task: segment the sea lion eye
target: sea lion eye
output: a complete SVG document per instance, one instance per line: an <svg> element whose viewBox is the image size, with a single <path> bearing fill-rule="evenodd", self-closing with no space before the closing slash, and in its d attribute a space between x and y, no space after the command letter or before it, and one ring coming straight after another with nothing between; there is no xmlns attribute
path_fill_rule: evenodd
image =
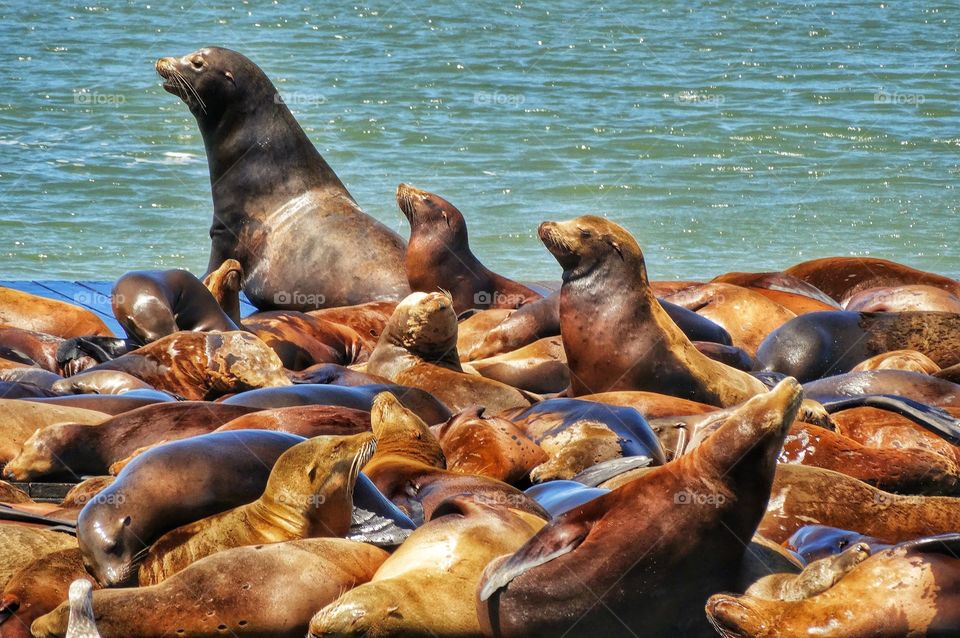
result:
<svg viewBox="0 0 960 638"><path fill-rule="evenodd" d="M584 229L580 228L582 229L579 229L581 238L583 239L587 239L591 237L591 234L589 230Z"/></svg>
<svg viewBox="0 0 960 638"><path fill-rule="evenodd" d="M191 59L191 63L192 65L195 69L199 69L203 67L204 63L203 59L198 57Z"/></svg>

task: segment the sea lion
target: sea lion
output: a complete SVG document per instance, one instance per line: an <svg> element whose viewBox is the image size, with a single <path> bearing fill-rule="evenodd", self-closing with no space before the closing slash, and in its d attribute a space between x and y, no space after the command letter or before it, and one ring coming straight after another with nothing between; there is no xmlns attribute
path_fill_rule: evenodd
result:
<svg viewBox="0 0 960 638"><path fill-rule="evenodd" d="M61 375L65 372L57 361L57 350L65 340L60 337L44 333L7 326L0 325L0 357L7 360L19 362L31 366L36 366L46 371ZM18 381L15 375L3 374L3 380Z"/></svg>
<svg viewBox="0 0 960 638"><path fill-rule="evenodd" d="M960 407L960 385L921 373L899 370L875 370L862 372L852 372L816 380L804 384L805 395L817 401L824 401L834 398L860 397L870 395L895 395L910 398L929 405L944 407Z"/></svg>
<svg viewBox="0 0 960 638"><path fill-rule="evenodd" d="M223 311L235 325L241 326L239 294L242 288L243 270L239 262L233 259L226 259L218 268L207 273L202 282L217 302Z"/></svg>
<svg viewBox="0 0 960 638"><path fill-rule="evenodd" d="M868 544L873 553L893 546L884 543L874 538L863 535L858 532L819 525L805 525L796 531L783 545L789 550L800 556L805 563L809 564L827 557L837 556L854 545L861 543Z"/></svg>
<svg viewBox="0 0 960 638"><path fill-rule="evenodd" d="M304 439L290 434L265 431L233 431L212 433L161 445L136 458L121 471L115 481L82 509L77 519L77 537L87 570L104 586L118 586L131 583L148 546L165 533L177 527L255 500L262 492L273 464L280 455Z"/></svg>
<svg viewBox="0 0 960 638"><path fill-rule="evenodd" d="M351 435L370 430L370 413L366 411L336 406L314 405L316 406L300 406L263 410L235 418L219 427L216 431L259 429L285 432L309 438L321 435Z"/></svg>
<svg viewBox="0 0 960 638"><path fill-rule="evenodd" d="M410 224L411 232L405 255L406 272L411 291L429 293L444 289L450 293L457 315L469 309L505 308L510 309L538 300L541 296L529 288L491 271L482 264L469 248L467 225L460 211L448 201L438 195L401 183L395 192L398 205Z"/></svg>
<svg viewBox="0 0 960 638"><path fill-rule="evenodd" d="M448 469L461 474L486 476L514 485L523 481L534 468L548 460L546 453L509 420L495 416L485 416L482 408L472 408L458 413L442 425L431 428L440 444Z"/></svg>
<svg viewBox="0 0 960 638"><path fill-rule="evenodd" d="M20 453L24 442L36 431L51 424L64 422L93 424L103 422L111 416L98 411L12 399L0 399L0 466L4 465Z"/></svg>
<svg viewBox="0 0 960 638"><path fill-rule="evenodd" d="M560 337L547 337L511 352L469 362L469 367L483 376L529 392L545 394L562 392L570 383L569 371Z"/></svg>
<svg viewBox="0 0 960 638"><path fill-rule="evenodd" d="M840 310L840 305L822 291L800 279L782 272L749 273L743 272L730 272L716 277L709 283L722 283L735 285L752 290L785 307L797 315L818 311Z"/></svg>
<svg viewBox="0 0 960 638"><path fill-rule="evenodd" d="M95 335L114 336L110 330L102 320L89 310L66 302L59 301L9 288L0 287L0 324L55 336L66 339L79 336Z"/></svg>
<svg viewBox="0 0 960 638"><path fill-rule="evenodd" d="M712 631L704 618L689 613L716 591L733 588L745 552L765 508L780 446L801 404L801 389L793 379L786 379L771 391L742 404L696 451L650 471L642 477L555 518L512 555L494 561L486 569L478 591L478 611L485 634L503 636L589 636L622 634L625 626L633 634L656 638L662 636L709 636Z"/></svg>
<svg viewBox="0 0 960 638"><path fill-rule="evenodd" d="M264 387L291 385L283 372L282 363L275 353L254 335L238 331L215 333L184 332L169 335L122 356L89 369L87 373L103 370L117 370L131 374L157 389L171 392L189 400L211 399L224 394Z"/></svg>
<svg viewBox="0 0 960 638"><path fill-rule="evenodd" d="M465 475L447 469L441 445L427 425L412 412L408 410L388 391L378 395L371 410L371 425L377 440L377 451L365 467L365 473L381 492L418 524L429 519L444 499L452 496L469 495L488 503L504 505L546 519L547 513L523 492L501 481L483 476Z"/></svg>
<svg viewBox="0 0 960 638"><path fill-rule="evenodd" d="M457 352L457 320L448 294L416 292L406 297L397 307L367 363L366 371L388 378L395 383L421 388L434 395L455 412L480 404L493 414L511 408L529 406L530 402L519 390L494 380L464 373Z"/></svg>
<svg viewBox="0 0 960 638"><path fill-rule="evenodd" d="M207 433L242 415L255 411L244 406L216 404L205 402L174 402L149 405L107 419L96 425L73 423L60 423L47 426L34 432L24 443L21 452L4 469L4 475L19 481L107 474L110 465L143 446Z"/></svg>
<svg viewBox="0 0 960 638"><path fill-rule="evenodd" d="M810 284L822 291L841 304L858 292L872 288L911 285L928 285L943 289L954 295L960 295L960 283L952 279L884 259L865 257L828 257L800 263L785 270L785 272Z"/></svg>
<svg viewBox="0 0 960 638"><path fill-rule="evenodd" d="M483 569L494 557L517 550L544 522L534 517L523 517L504 507L497 507L465 496L445 500L431 520L413 532L406 542L384 562L370 581L348 592L319 611L310 622L309 637L321 638L340 636L366 636L370 638L384 638L390 636L479 636L480 632L473 595Z"/></svg>
<svg viewBox="0 0 960 638"><path fill-rule="evenodd" d="M877 489L844 474L830 470L799 465L782 464L778 467L767 511L757 531L774 542L783 542L802 526L812 524L855 530L885 542L894 543L931 535L950 532L960 529L960 498L941 496L898 495Z"/></svg>
<svg viewBox="0 0 960 638"><path fill-rule="evenodd" d="M352 328L296 311L272 311L257 313L246 318L243 326L262 340L277 353L286 369L300 370L319 363L332 363L349 365L365 361L372 349L364 349L363 339Z"/></svg>
<svg viewBox="0 0 960 638"><path fill-rule="evenodd" d="M404 242L398 235L362 211L337 176L314 147L264 72L245 56L227 49L210 46L179 58L165 57L156 62L156 72L165 80L163 88L184 100L197 121L207 154L214 207L208 272L230 259L237 259L244 273L243 289L249 301L259 309L305 310L401 298L410 292L404 272Z"/></svg>
<svg viewBox="0 0 960 638"><path fill-rule="evenodd" d="M551 518L555 518L583 504L609 493L609 489L586 486L578 481L570 480L553 480L533 485L524 492L533 498L549 512Z"/></svg>
<svg viewBox="0 0 960 638"><path fill-rule="evenodd" d="M768 334L797 315L793 312L763 295L743 287L721 283L711 283L678 292L666 298L666 301L672 302L709 319L724 328L730 335L734 345L743 349L751 356L755 355L757 347Z"/></svg>
<svg viewBox="0 0 960 638"><path fill-rule="evenodd" d="M800 574L781 573L771 574L756 581L745 591L745 595L771 600L794 601L801 600L823 592L833 586L850 571L869 557L872 550L868 543L858 542L836 555L832 555L809 563Z"/></svg>
<svg viewBox="0 0 960 638"><path fill-rule="evenodd" d="M140 390L154 390L153 386L134 376L118 370L99 370L89 369L80 373L58 381L51 385L51 389L61 394L120 394L131 391Z"/></svg>
<svg viewBox="0 0 960 638"><path fill-rule="evenodd" d="M116 476L103 475L99 476L93 476L86 479L75 485L69 490L60 503L60 512L72 510L74 512L73 519L75 520L81 509L89 502L116 480Z"/></svg>
<svg viewBox="0 0 960 638"><path fill-rule="evenodd" d="M0 480L0 503L28 503L33 501L27 493L5 481Z"/></svg>
<svg viewBox="0 0 960 638"><path fill-rule="evenodd" d="M957 557L958 536L954 534L911 543L878 552L856 565L835 584L821 593L794 601L770 600L748 595L716 594L709 599L706 608L710 621L720 634L729 638L790 638L815 635L830 638L900 638L904 636L955 636L960 625L960 602L957 592L960 587L960 561Z"/></svg>
<svg viewBox="0 0 960 638"><path fill-rule="evenodd" d="M389 379L332 363L323 364L316 364L302 370L290 373L289 377L294 384L330 384L350 387L364 385L389 384Z"/></svg>
<svg viewBox="0 0 960 638"><path fill-rule="evenodd" d="M542 338L560 335L559 312L559 294L555 293L541 299L525 305L507 315L496 324L486 329L483 337L463 340L462 349L466 360L482 359L518 349ZM482 317L473 320L485 328L487 322L497 316L486 310ZM470 322L472 317L464 321ZM467 335L472 336L471 331Z"/></svg>
<svg viewBox="0 0 960 638"><path fill-rule="evenodd" d="M618 406L635 408L645 419L650 420L669 416L694 415L717 411L718 407L663 394L644 391L619 391L585 395L577 398L581 400L586 400Z"/></svg>
<svg viewBox="0 0 960 638"><path fill-rule="evenodd" d="M74 547L46 554L28 563L10 578L0 595L0 633L5 638L32 638L29 629L33 620L51 611L67 599L70 584L78 579L94 580L85 572L79 549Z"/></svg>
<svg viewBox="0 0 960 638"><path fill-rule="evenodd" d="M891 351L879 354L862 361L852 368L851 372L885 369L899 369L933 375L942 369L927 356L914 350L904 349Z"/></svg>
<svg viewBox="0 0 960 638"><path fill-rule="evenodd" d="M838 471L862 481L879 489L900 494L957 495L960 487L960 468L955 457L947 457L935 452L920 449L868 448L853 440L820 427L798 423L794 424L786 438L779 462L805 465Z"/></svg>
<svg viewBox="0 0 960 638"><path fill-rule="evenodd" d="M123 412L158 403L176 401L172 395L154 390L149 391L136 391L126 392L122 395L98 395L94 394L23 398L22 400L44 404L87 409L115 416Z"/></svg>
<svg viewBox="0 0 960 638"><path fill-rule="evenodd" d="M229 549L198 561L159 585L145 587L94 591L93 602L97 625L104 638L135 636L142 638L216 638L228 632L239 637L272 636L278 638L303 638L310 619L317 609L333 601L343 592L369 580L388 555L385 551L371 545L342 539L317 538L312 539ZM34 622L30 629L37 638L63 638L67 629L68 606L64 604Z"/></svg>
<svg viewBox="0 0 960 638"><path fill-rule="evenodd" d="M48 390L52 390L52 385L63 378L58 374L54 373L35 367L21 367L19 368L11 368L0 370L0 381L10 381L20 383L27 383Z"/></svg>
<svg viewBox="0 0 960 638"><path fill-rule="evenodd" d="M883 448L916 449L926 450L960 462L960 447L951 444L936 434L919 426L905 417L889 411L866 407L835 412L832 417L837 433L856 441L867 447L883 449ZM955 416L960 416L960 408L946 409Z"/></svg>
<svg viewBox="0 0 960 638"><path fill-rule="evenodd" d="M111 295L113 313L134 345L143 345L179 331L223 332L240 330L240 326L227 315L202 281L186 270L180 269L165 270L128 271L115 282Z"/></svg>
<svg viewBox="0 0 960 638"><path fill-rule="evenodd" d="M223 400L223 403L266 409L297 406L318 405L339 406L368 411L372 408L374 398L381 392L388 391L396 395L403 405L429 424L443 423L453 415L450 409L430 393L424 390L396 384L380 384L353 386L301 384L288 387L268 388L240 393Z"/></svg>
<svg viewBox="0 0 960 638"><path fill-rule="evenodd" d="M960 298L941 288L923 285L905 285L901 286L871 288L861 291L847 298L843 310L863 312L884 312L929 311L955 313L960 313Z"/></svg>
<svg viewBox="0 0 960 638"><path fill-rule="evenodd" d="M37 558L52 552L77 547L77 540L69 534L51 530L5 523L0 526L0 583L6 585L14 574Z"/></svg>
<svg viewBox="0 0 960 638"><path fill-rule="evenodd" d="M512 310L502 309L490 309L477 311L460 320L458 324L458 337L457 346L461 361L469 361L474 351L492 330L512 314ZM493 354L497 354L508 351L504 350ZM518 348L523 346L528 344L521 344ZM531 339L528 343L535 341Z"/></svg>
<svg viewBox="0 0 960 638"><path fill-rule="evenodd" d="M571 395L575 396L620 390L645 390L659 392L723 407L734 405L767 390L763 383L748 374L716 362L701 354L663 309L649 287L643 255L636 241L625 229L601 217L583 216L567 222L544 222L539 229L540 238L564 269L560 308L561 332L571 374ZM600 346L596 342L597 335L617 335L617 344Z"/></svg>
<svg viewBox="0 0 960 638"><path fill-rule="evenodd" d="M948 313L918 312L884 313L864 313L836 311L809 313L798 317L786 323L766 337L757 350L757 358L765 370L774 371L793 376L803 382L851 371L858 363L881 353L905 349L915 350L927 356L942 368L960 363L960 315Z"/></svg>
<svg viewBox="0 0 960 638"><path fill-rule="evenodd" d="M349 530L353 506L353 491L359 472L375 451L376 443L372 432L349 436L321 436L299 443L282 454L275 463L262 495L255 501L179 527L165 534L152 544L139 569L140 586L158 584L197 560L232 547L280 542L315 537L342 537Z"/></svg>
<svg viewBox="0 0 960 638"><path fill-rule="evenodd" d="M353 329L363 341L365 350L369 352L373 350L385 326L396 307L397 302L391 301L381 301L377 302L369 302L352 306L314 310L307 312L313 317L346 326Z"/></svg>

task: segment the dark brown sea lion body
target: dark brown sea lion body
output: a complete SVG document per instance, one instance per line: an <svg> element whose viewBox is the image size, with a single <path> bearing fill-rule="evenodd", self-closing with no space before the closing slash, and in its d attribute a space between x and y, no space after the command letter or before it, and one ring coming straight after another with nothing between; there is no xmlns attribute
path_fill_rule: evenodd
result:
<svg viewBox="0 0 960 638"><path fill-rule="evenodd" d="M163 58L157 61L156 70L165 79L164 88L183 99L196 119L204 140L210 172L214 212L210 234L212 242L208 271L218 268L226 259L237 259L244 272L243 290L250 301L261 310L278 309L303 310L401 298L409 292L404 270L404 242L398 235L363 212L305 134L264 72L245 56L227 49L208 47L179 58Z"/></svg>
<svg viewBox="0 0 960 638"><path fill-rule="evenodd" d="M181 269L130 271L117 280L112 289L112 304L114 315L123 327L131 341L137 345L146 344L178 331L221 331L240 330L239 326L226 314L217 301L201 281L188 271Z"/></svg>
<svg viewBox="0 0 960 638"><path fill-rule="evenodd" d="M252 429L260 429L284 432L308 438L321 435L350 435L370 430L370 413L366 411L336 406L311 405L262 410L236 418L218 428L217 431Z"/></svg>
<svg viewBox="0 0 960 638"><path fill-rule="evenodd" d="M11 577L4 588L0 597L0 634L5 638L31 638L30 625L37 618L51 611L66 600L70 583L77 579L83 579L94 582L91 576L85 571L79 548L70 548L53 552L40 557L27 565ZM3 620L5 614L11 615Z"/></svg>
<svg viewBox="0 0 960 638"><path fill-rule="evenodd" d="M57 350L65 339L53 335L7 326L0 326L0 357L32 366L37 366L47 371L58 374L63 373L56 356ZM18 380L13 378L4 380Z"/></svg>
<svg viewBox="0 0 960 638"><path fill-rule="evenodd" d="M255 334L276 352L287 370L300 370L316 364L329 363L348 365L365 361L372 349L364 347L364 341L352 328L296 311L269 311L254 314L246 318L243 323L244 328Z"/></svg>
<svg viewBox="0 0 960 638"><path fill-rule="evenodd" d="M944 289L933 286L919 285L906 285L902 286L891 286L865 289L848 298L843 308L848 311L871 312L889 312L924 311L960 313L960 298Z"/></svg>
<svg viewBox="0 0 960 638"><path fill-rule="evenodd" d="M0 286L0 324L64 338L94 335L113 336L109 329L100 318L90 311L75 305Z"/></svg>
<svg viewBox="0 0 960 638"><path fill-rule="evenodd" d="M407 246L405 262L407 275L412 291L429 292L445 290L451 294L456 314L472 308L515 308L540 299L540 295L525 286L491 271L480 262L470 249L466 222L458 209L442 197L401 183L396 192L397 203L411 225L411 236Z"/></svg>
<svg viewBox="0 0 960 638"><path fill-rule="evenodd" d="M960 295L960 284L955 280L884 259L864 257L830 257L803 262L789 268L784 272L806 282L827 294L836 301L842 303L855 294L870 288L909 285L928 285L940 288L956 295Z"/></svg>

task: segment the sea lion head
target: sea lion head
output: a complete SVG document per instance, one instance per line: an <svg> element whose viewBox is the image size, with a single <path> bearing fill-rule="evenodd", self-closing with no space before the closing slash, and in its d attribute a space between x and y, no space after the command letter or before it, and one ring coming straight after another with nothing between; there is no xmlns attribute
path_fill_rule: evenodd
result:
<svg viewBox="0 0 960 638"><path fill-rule="evenodd" d="M95 498L86 503L77 518L77 528L89 533L78 533L77 537L85 569L104 587L134 585L139 564L148 549L131 529L133 518L122 506L126 501L125 495L114 484L104 490Z"/></svg>
<svg viewBox="0 0 960 638"><path fill-rule="evenodd" d="M388 392L382 392L375 397L371 410L371 423L373 431L377 438L378 451L375 457L398 456L421 462L427 465L446 468L446 461L439 442L427 424L411 411L405 408L395 396Z"/></svg>
<svg viewBox="0 0 960 638"><path fill-rule="evenodd" d="M580 277L604 266L629 271L634 271L646 277L643 255L637 242L626 229L606 219L588 214L565 222L544 222L539 226L538 233L543 243L564 269L564 280Z"/></svg>
<svg viewBox="0 0 960 638"><path fill-rule="evenodd" d="M3 468L3 476L13 481L29 481L41 477L47 477L65 475L70 476L72 473L57 454L51 448L51 443L56 446L64 441L69 441L69 435L77 429L70 424L54 424L35 431L24 441L20 453Z"/></svg>
<svg viewBox="0 0 960 638"><path fill-rule="evenodd" d="M291 447L279 457L271 473L261 501L274 513L284 513L277 518L281 525L291 518L305 520L309 535L328 536L343 536L350 526L354 488L360 471L373 455L376 448L374 433L366 432L350 436L327 435L315 437Z"/></svg>
<svg viewBox="0 0 960 638"><path fill-rule="evenodd" d="M428 361L450 358L452 352L456 357L457 333L457 319L451 296L445 292L415 292L403 299L395 310L381 336L414 354Z"/></svg>
<svg viewBox="0 0 960 638"><path fill-rule="evenodd" d="M183 100L204 129L204 124L213 125L234 111L240 112L267 99L277 104L282 103L276 90L268 78L258 66L240 53L220 47L206 47L180 57L166 57L156 60L156 71L164 79L163 88Z"/></svg>
<svg viewBox="0 0 960 638"><path fill-rule="evenodd" d="M467 239L467 229L462 215L459 210L448 201L438 195L414 187L408 184L402 183L397 186L396 195L398 206L410 223L413 230L420 226L426 226L438 229L450 229L442 234L446 238Z"/></svg>
<svg viewBox="0 0 960 638"><path fill-rule="evenodd" d="M719 633L726 638L756 638L777 636L779 627L773 619L767 617L755 604L757 600L747 596L740 596L729 594L715 594L707 601L706 610L707 616L710 622Z"/></svg>

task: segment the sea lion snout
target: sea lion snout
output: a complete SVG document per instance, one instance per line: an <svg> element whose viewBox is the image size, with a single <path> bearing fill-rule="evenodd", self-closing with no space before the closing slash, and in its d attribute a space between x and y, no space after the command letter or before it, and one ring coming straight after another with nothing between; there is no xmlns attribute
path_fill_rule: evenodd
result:
<svg viewBox="0 0 960 638"><path fill-rule="evenodd" d="M727 638L745 638L749 636L767 636L765 621L759 613L747 605L742 600L730 595L719 594L711 597L708 601L706 607L706 612L711 623L717 631Z"/></svg>
<svg viewBox="0 0 960 638"><path fill-rule="evenodd" d="M157 60L155 66L157 72L163 79L169 79L173 72L175 63L175 59L171 57L162 57Z"/></svg>

